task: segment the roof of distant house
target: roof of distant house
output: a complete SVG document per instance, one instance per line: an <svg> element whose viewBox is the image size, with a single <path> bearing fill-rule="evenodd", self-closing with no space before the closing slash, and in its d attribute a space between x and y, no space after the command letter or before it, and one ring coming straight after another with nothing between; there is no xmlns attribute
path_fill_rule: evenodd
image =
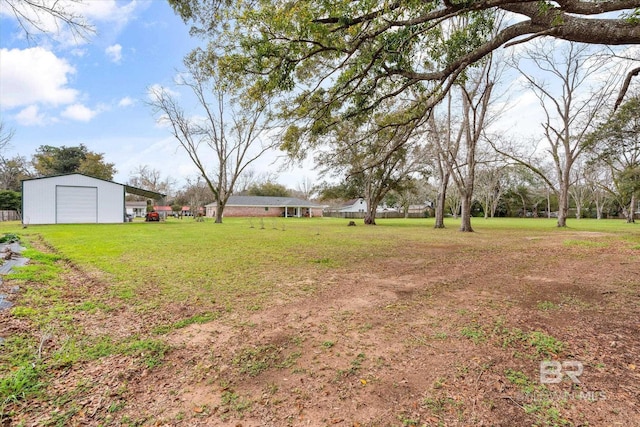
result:
<svg viewBox="0 0 640 427"><path fill-rule="evenodd" d="M322 206L307 200L291 197L281 197L259 196L230 196L225 206L263 207L311 207L320 208ZM213 203L206 206L215 206L215 203Z"/></svg>
<svg viewBox="0 0 640 427"><path fill-rule="evenodd" d="M360 201L363 201L363 198L354 198L356 199L352 199L348 200L341 205L340 206L342 207L351 206Z"/></svg>
<svg viewBox="0 0 640 427"><path fill-rule="evenodd" d="M75 173L62 174L58 174L40 177L24 179L20 181L28 181L40 179L44 179L65 176L75 175L79 175L102 181L111 183L123 186L127 193L149 198L152 199L160 199L166 197L166 195L161 193L154 192L149 190L139 188L131 186L127 184L123 184L101 178L97 178L92 176L80 173L74 172Z"/></svg>

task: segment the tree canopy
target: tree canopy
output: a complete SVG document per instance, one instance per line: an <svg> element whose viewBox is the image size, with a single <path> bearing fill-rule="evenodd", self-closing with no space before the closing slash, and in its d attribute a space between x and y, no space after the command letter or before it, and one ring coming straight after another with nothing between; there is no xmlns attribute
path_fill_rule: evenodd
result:
<svg viewBox="0 0 640 427"><path fill-rule="evenodd" d="M286 187L280 184L273 182L268 181L260 184L255 184L251 186L247 189L246 194L252 196L259 196L282 197L290 197L291 193Z"/></svg>
<svg viewBox="0 0 640 427"><path fill-rule="evenodd" d="M443 1L323 1L273 2L269 0L239 1L168 0L185 22L193 23L192 33L209 37L209 54L204 60L216 61L230 73L250 82L249 94L274 90L292 95L282 106L283 116L298 120L298 125L289 129L287 149L294 152L301 147L291 142L310 141L347 117L369 114L387 100L402 97L408 101L406 113L396 117L397 124L419 122L458 79L465 79L465 70L483 59L494 50L542 36L578 42L613 46L640 43L640 0L598 1L574 0L551 2L501 0ZM499 31L494 31L497 14L509 13ZM463 19L463 25L451 25L452 19Z"/></svg>
<svg viewBox="0 0 640 427"><path fill-rule="evenodd" d="M0 210L16 210L16 211L21 209L21 193L15 191L7 190L0 190Z"/></svg>
<svg viewBox="0 0 640 427"><path fill-rule="evenodd" d="M610 170L615 188L615 195L619 203L628 210L628 220L633 221L633 213L636 208L635 203L640 192L640 95L635 95L627 101L612 115L597 128L587 139L584 145L589 151L591 167L600 163Z"/></svg>
<svg viewBox="0 0 640 427"><path fill-rule="evenodd" d="M114 164L105 162L103 153L97 153L89 151L87 147L82 144L76 147L68 147L64 146L58 147L43 145L39 147L33 156L32 163L35 170L41 176L46 176L59 174L80 173L102 179L108 180L112 180L116 170Z"/></svg>

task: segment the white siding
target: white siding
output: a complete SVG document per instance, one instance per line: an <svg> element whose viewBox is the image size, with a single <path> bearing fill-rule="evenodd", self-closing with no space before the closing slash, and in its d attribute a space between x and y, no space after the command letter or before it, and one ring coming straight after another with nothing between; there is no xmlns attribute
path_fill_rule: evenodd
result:
<svg viewBox="0 0 640 427"><path fill-rule="evenodd" d="M67 175L23 181L23 220L25 224L53 224L61 222L56 216L62 208L63 222L79 222L120 223L124 221L124 189L123 185L78 174ZM78 208L86 214L88 205L94 202L84 197L95 193L96 217L90 221L87 215L71 219L71 210ZM66 188L63 192L67 201L74 197L81 206L64 206L58 203L57 197L58 189L62 187ZM75 186L77 194L73 196L72 191Z"/></svg>
<svg viewBox="0 0 640 427"><path fill-rule="evenodd" d="M56 188L56 223L96 223L98 219L98 189L94 187L62 186L58 185Z"/></svg>
<svg viewBox="0 0 640 427"><path fill-rule="evenodd" d="M367 205L363 198L359 198L351 205L345 206L339 209L338 212L365 212L367 209Z"/></svg>

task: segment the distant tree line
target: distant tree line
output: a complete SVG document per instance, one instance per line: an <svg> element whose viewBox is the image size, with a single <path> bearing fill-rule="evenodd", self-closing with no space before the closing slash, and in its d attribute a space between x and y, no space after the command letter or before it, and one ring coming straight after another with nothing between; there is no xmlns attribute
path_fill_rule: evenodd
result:
<svg viewBox="0 0 640 427"><path fill-rule="evenodd" d="M115 165L105 161L104 154L91 151L83 144L74 147L41 145L29 160L23 156L18 155L11 157L6 156L5 152L14 134L13 130L7 130L4 125L0 122L0 210L19 210L21 206L21 196L22 186L21 181L25 179L73 173L79 173L106 180L111 180L116 172Z"/></svg>

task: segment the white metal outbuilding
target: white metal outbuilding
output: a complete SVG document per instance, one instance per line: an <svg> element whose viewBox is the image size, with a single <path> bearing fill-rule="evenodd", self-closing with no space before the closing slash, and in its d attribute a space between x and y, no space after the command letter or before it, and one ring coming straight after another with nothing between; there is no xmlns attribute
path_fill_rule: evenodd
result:
<svg viewBox="0 0 640 427"><path fill-rule="evenodd" d="M161 195L121 184L88 176L81 174L76 173L72 174L22 180L22 210L23 224L58 224L81 223L121 223L125 221L125 193L139 194L152 198L156 198Z"/></svg>

